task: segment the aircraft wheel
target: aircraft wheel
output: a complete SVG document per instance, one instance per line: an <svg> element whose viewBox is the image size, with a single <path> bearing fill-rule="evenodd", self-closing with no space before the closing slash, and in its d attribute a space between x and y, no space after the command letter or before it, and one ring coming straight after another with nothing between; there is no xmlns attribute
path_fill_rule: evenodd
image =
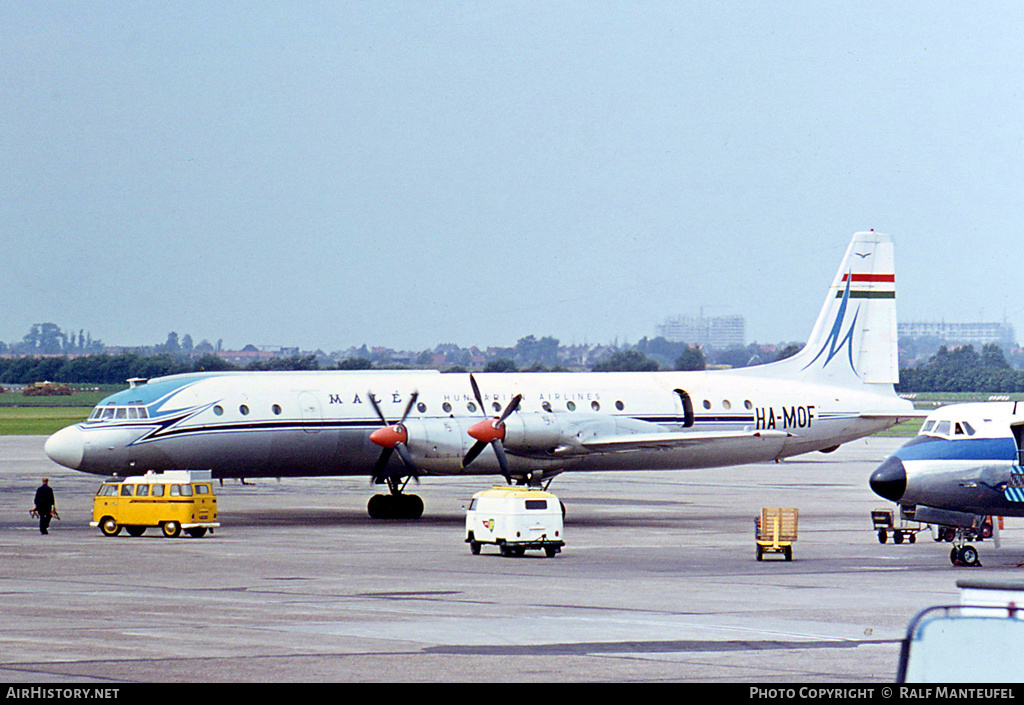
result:
<svg viewBox="0 0 1024 705"><path fill-rule="evenodd" d="M113 518L108 516L103 518L100 522L99 527L104 536L116 536L120 531L121 527Z"/></svg>
<svg viewBox="0 0 1024 705"><path fill-rule="evenodd" d="M421 498L417 495L400 495L404 498L401 503L402 507L401 516L407 519L420 519L424 510L424 504Z"/></svg>
<svg viewBox="0 0 1024 705"><path fill-rule="evenodd" d="M162 529L163 534L165 537L172 538L179 536L181 531L180 523L176 521L168 521L163 524Z"/></svg>
<svg viewBox="0 0 1024 705"><path fill-rule="evenodd" d="M959 560L959 551L955 547L951 549L950 558L952 565L956 565Z"/></svg>
<svg viewBox="0 0 1024 705"><path fill-rule="evenodd" d="M968 545L959 550L959 556L960 562L967 566L975 566L980 565L977 550L972 546Z"/></svg>
<svg viewBox="0 0 1024 705"><path fill-rule="evenodd" d="M370 514L370 519L384 519L384 505L387 501L387 498L383 495L374 495L367 504L367 513Z"/></svg>

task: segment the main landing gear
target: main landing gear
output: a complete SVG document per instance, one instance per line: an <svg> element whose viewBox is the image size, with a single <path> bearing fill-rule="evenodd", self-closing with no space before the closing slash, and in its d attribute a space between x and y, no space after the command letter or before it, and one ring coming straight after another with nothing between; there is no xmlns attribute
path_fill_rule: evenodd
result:
<svg viewBox="0 0 1024 705"><path fill-rule="evenodd" d="M417 519L421 517L424 509L424 503L418 495L403 493L405 486L408 482L409 478L402 482L396 476L387 476L386 480L391 494L377 494L370 498L367 508L370 517L376 519Z"/></svg>

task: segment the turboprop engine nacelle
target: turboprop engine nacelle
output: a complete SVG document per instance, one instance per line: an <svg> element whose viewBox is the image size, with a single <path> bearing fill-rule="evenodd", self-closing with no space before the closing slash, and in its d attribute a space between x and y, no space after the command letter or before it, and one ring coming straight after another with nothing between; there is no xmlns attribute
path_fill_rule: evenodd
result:
<svg viewBox="0 0 1024 705"><path fill-rule="evenodd" d="M650 433L658 427L646 422L630 418L587 413L571 414L534 413L530 414L517 414L505 421L506 427L504 446L512 451L553 451L557 449L560 453L589 452L583 446L583 442L594 438L641 433Z"/></svg>

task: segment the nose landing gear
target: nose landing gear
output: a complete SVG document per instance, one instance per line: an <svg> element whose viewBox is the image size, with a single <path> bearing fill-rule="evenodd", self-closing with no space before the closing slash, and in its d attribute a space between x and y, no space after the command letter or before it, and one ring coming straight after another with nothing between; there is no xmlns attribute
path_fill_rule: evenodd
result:
<svg viewBox="0 0 1024 705"><path fill-rule="evenodd" d="M966 530L962 529L957 529L953 541L953 548L951 549L950 556L951 563L955 566L981 567L977 549L973 546L966 543L968 539Z"/></svg>

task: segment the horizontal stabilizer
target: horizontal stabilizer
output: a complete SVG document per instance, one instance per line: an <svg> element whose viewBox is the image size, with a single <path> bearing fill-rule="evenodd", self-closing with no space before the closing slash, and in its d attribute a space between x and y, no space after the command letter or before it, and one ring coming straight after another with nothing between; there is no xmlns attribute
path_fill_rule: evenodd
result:
<svg viewBox="0 0 1024 705"><path fill-rule="evenodd" d="M893 420L893 425L916 419L923 419L927 417L930 412L925 410L907 410L909 411L891 412L861 412L858 416L863 419L884 419Z"/></svg>

